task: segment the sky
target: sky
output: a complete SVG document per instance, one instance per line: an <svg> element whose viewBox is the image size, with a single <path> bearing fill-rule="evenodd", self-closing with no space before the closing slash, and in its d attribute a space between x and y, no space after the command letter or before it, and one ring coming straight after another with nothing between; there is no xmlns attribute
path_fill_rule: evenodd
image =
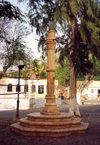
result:
<svg viewBox="0 0 100 145"><path fill-rule="evenodd" d="M35 32L35 28L33 28L33 32L32 32L26 37L24 41L25 41L27 46L28 46L28 47L30 51L30 48L33 53L32 57L33 55L33 59L36 58L40 58L41 54L42 53L39 53L37 49L38 41L37 40L39 39L39 35L38 37ZM22 12L23 13L27 13L28 12L27 1L29 0L25 0L25 2L23 2L19 3L18 0L5 0L7 1L14 5L15 6L19 7ZM0 64L0 73L3 69L3 66L4 65ZM31 28L29 25L27 26L30 28ZM13 69L13 67L10 68Z"/></svg>
<svg viewBox="0 0 100 145"><path fill-rule="evenodd" d="M34 58L39 58L41 54L38 52L37 47L38 41L34 39L39 39L39 36L36 35L35 30L34 28L33 31L25 40L27 44L28 47L32 49L30 50L32 50L34 54L33 53ZM28 0L27 1L25 0L25 2L23 2L19 3L18 0L6 0L11 3L15 6L18 6L23 13L27 13L28 12L28 8L26 3L27 3Z"/></svg>

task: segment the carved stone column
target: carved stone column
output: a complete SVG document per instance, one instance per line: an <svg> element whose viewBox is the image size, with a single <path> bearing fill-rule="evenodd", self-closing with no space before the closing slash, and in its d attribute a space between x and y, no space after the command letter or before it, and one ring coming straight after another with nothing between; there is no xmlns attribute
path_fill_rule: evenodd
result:
<svg viewBox="0 0 100 145"><path fill-rule="evenodd" d="M49 33L49 34L46 41L47 47L47 89L46 102L45 107L44 107L42 112L40 113L46 115L50 115L55 114L53 115L57 114L60 114L58 110L56 105L55 100L56 99L54 94L55 90L55 81L54 77L55 67L55 55L56 39L55 33L52 29Z"/></svg>
<svg viewBox="0 0 100 145"><path fill-rule="evenodd" d="M28 114L26 118L23 118L19 120L20 121L11 125L11 129L15 132L23 135L32 136L39 136L58 137L72 134L79 133L84 133L85 131L88 127L88 123L81 122L81 118L77 116L74 117L68 113L61 112L61 114L58 110L55 102L54 87L54 81L55 63L55 57L54 52L55 54L56 41L56 37L54 31L51 30L47 38L47 49L48 57L47 64L48 62L47 69L47 88L46 103L42 111L43 112L35 112Z"/></svg>

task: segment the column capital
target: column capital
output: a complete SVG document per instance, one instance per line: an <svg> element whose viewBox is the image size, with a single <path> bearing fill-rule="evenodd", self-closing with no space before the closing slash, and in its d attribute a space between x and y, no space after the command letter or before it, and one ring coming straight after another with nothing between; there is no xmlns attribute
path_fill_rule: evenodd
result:
<svg viewBox="0 0 100 145"><path fill-rule="evenodd" d="M54 30L50 30L49 34L48 34L46 42L47 46L47 50L51 49L55 49L56 45L56 36Z"/></svg>

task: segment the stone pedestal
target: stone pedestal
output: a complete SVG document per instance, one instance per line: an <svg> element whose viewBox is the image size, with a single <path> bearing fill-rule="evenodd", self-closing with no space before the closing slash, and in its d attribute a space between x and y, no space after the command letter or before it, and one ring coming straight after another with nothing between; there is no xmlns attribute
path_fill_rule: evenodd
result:
<svg viewBox="0 0 100 145"><path fill-rule="evenodd" d="M15 132L23 135L30 136L44 136L56 137L69 135L79 133L84 133L88 126L88 123L85 123L81 122L81 118L75 118L66 113L62 113L59 115L43 115L39 113L30 113L32 114L28 114L26 118L23 118L18 121L20 122L11 125L11 129Z"/></svg>

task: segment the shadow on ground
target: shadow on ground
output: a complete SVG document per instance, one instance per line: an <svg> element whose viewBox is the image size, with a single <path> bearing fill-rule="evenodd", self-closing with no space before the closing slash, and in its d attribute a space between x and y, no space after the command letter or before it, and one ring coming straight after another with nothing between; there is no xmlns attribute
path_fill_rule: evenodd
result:
<svg viewBox="0 0 100 145"><path fill-rule="evenodd" d="M89 123L89 127L85 134L76 134L68 136L55 138L49 137L35 137L25 136L18 134L15 133L11 131L10 126L12 124L15 122L16 122L15 116L16 112L14 111L0 111L0 145L100 145L100 105L93 105L95 106L90 105L86 105L81 107L80 106L80 111L82 115L82 118L84 122L88 122ZM41 108L37 110L32 110L20 111L20 116L21 118L25 116L29 113L39 111L41 111ZM67 107L60 108L61 111L65 112L69 109Z"/></svg>

